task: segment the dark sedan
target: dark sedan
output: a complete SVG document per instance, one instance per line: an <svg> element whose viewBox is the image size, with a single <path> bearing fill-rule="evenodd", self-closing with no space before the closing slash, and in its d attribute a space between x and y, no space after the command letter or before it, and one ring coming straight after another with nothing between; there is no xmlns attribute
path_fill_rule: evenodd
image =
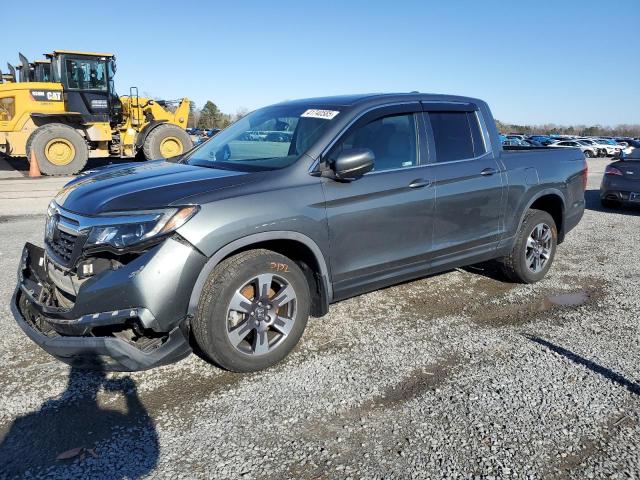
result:
<svg viewBox="0 0 640 480"><path fill-rule="evenodd" d="M606 167L600 190L600 196L602 205L609 208L619 207L624 204L640 206L640 149L636 149L622 159L612 163Z"/></svg>

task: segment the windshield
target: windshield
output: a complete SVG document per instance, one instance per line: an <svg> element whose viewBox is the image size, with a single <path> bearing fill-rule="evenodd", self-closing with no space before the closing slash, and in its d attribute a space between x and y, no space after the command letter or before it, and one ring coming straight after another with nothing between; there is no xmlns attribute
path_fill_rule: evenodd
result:
<svg viewBox="0 0 640 480"><path fill-rule="evenodd" d="M66 60L65 64L67 79L68 89L89 90L98 90L107 91L106 66L106 62L102 60L72 58Z"/></svg>
<svg viewBox="0 0 640 480"><path fill-rule="evenodd" d="M193 151L186 159L186 164L243 171L273 170L286 167L294 163L324 132L340 111L336 108L315 109L305 105L276 105L252 112L215 136Z"/></svg>

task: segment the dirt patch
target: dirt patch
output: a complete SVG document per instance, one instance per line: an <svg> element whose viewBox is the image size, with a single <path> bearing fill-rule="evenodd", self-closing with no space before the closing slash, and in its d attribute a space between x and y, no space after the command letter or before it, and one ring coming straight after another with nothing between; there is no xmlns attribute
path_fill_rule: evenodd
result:
<svg viewBox="0 0 640 480"><path fill-rule="evenodd" d="M581 279L575 283L576 289L568 292L557 292L549 291L541 296L537 296L525 303L499 303L488 305L479 305L466 312L471 315L473 322L481 326L490 327L520 326L540 319L548 316L557 312L573 310L583 306L587 306L595 303L605 295L605 283L598 279Z"/></svg>
<svg viewBox="0 0 640 480"><path fill-rule="evenodd" d="M439 361L414 370L399 382L389 386L379 395L355 407L334 415L327 416L322 423L305 424L299 436L317 445L317 450L314 454L314 464L307 463L290 465L285 478L333 478L357 473L357 469L352 469L349 473L346 469L339 473L333 470L334 466L341 463L351 465L360 459L369 446L372 425L378 427L384 422L385 414L396 411L402 405L442 386L451 378L464 362L463 357L452 354ZM389 455L398 455L398 444L410 441L397 426L389 425L389 435L384 445L376 444L375 448L384 448Z"/></svg>
<svg viewBox="0 0 640 480"><path fill-rule="evenodd" d="M403 292L397 292L404 296L404 301L398 304L403 310L414 315L421 320L425 318L435 318L466 313L476 305L497 297L501 297L516 288L515 284L501 280L496 272L490 271L485 267L474 266L463 270L458 270L439 275L394 288L403 288Z"/></svg>
<svg viewBox="0 0 640 480"><path fill-rule="evenodd" d="M388 408L405 403L422 395L427 392L435 389L446 382L447 380L461 364L461 358L457 356L450 356L441 361L413 371L410 375L399 382L387 388L381 395L366 403L361 408L362 412L378 408Z"/></svg>
<svg viewBox="0 0 640 480"><path fill-rule="evenodd" d="M225 392L236 387L243 379L247 380L247 375L225 372L214 376L204 375L193 372L188 372L172 378L168 384L164 384L150 391L140 391L140 400L152 417L158 417L162 414L169 414L171 418L179 420L188 429L195 419L191 407L201 401L221 392Z"/></svg>

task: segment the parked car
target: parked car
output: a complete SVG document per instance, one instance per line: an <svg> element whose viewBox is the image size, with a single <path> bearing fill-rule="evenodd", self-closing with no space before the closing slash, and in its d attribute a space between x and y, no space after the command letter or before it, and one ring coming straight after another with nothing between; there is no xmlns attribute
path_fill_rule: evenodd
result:
<svg viewBox="0 0 640 480"><path fill-rule="evenodd" d="M533 141L538 142L544 146L546 146L555 141L554 139L549 136L543 135L532 135L527 138L527 139Z"/></svg>
<svg viewBox="0 0 640 480"><path fill-rule="evenodd" d="M615 141L596 138L590 140L595 143L595 146L605 151L605 156L618 156L622 149Z"/></svg>
<svg viewBox="0 0 640 480"><path fill-rule="evenodd" d="M244 372L264 369L283 359L299 341L310 315L323 317L331 303L386 286L494 258L512 281L530 283L541 280L552 265L557 246L583 217L587 166L583 155L575 148L503 150L488 104L469 97L417 94L343 96L291 101L256 110L177 160L106 166L72 180L58 193L48 209L43 249L29 243L23 249L12 306L18 324L31 339L54 356L76 366L99 364L107 370L138 370L172 362L189 355L193 345L212 362L227 369ZM264 131L264 125L286 117L296 128L289 142L246 142L247 131Z"/></svg>
<svg viewBox="0 0 640 480"><path fill-rule="evenodd" d="M621 159L606 166L600 189L600 197L602 205L609 208L615 208L627 204L640 206L640 149L635 149L628 156L623 154Z"/></svg>
<svg viewBox="0 0 640 480"><path fill-rule="evenodd" d="M576 141L581 144L590 147L594 150L597 157L604 157L608 154L606 148L600 146L594 141L590 139L580 138L576 139Z"/></svg>
<svg viewBox="0 0 640 480"><path fill-rule="evenodd" d="M581 143L576 140L564 140L562 141L557 141L548 145L549 147L558 148L579 148L583 152L584 156L589 158L593 158L597 156L596 150L592 147Z"/></svg>
<svg viewBox="0 0 640 480"><path fill-rule="evenodd" d="M219 128L213 128L211 129L205 129L201 131L197 138L194 142L195 145L198 145L206 141L220 132L222 130Z"/></svg>
<svg viewBox="0 0 640 480"><path fill-rule="evenodd" d="M616 143L621 147L621 153L628 155L638 146L635 145L640 145L640 143L635 143L635 141L631 140L629 140L615 139Z"/></svg>
<svg viewBox="0 0 640 480"><path fill-rule="evenodd" d="M504 137L504 139L502 141L502 145L505 146L522 146L522 144L521 140Z"/></svg>

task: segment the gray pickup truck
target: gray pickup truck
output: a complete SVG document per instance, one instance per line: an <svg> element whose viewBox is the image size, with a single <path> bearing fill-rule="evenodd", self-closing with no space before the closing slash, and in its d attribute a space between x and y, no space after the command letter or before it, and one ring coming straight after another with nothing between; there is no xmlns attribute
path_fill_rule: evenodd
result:
<svg viewBox="0 0 640 480"><path fill-rule="evenodd" d="M510 280L535 283L549 271L558 245L583 216L587 168L580 149L503 149L490 110L484 102L473 98L412 93L342 96L291 101L256 110L175 161L114 165L80 175L59 192L48 209L43 248L25 244L18 274L18 284L12 303L17 322L31 339L58 359L80 367L96 365L109 370L140 370L176 361L196 350L222 368L244 372L264 369L283 359L297 344L310 316L323 317L331 303L383 287L460 266L496 259Z"/></svg>

